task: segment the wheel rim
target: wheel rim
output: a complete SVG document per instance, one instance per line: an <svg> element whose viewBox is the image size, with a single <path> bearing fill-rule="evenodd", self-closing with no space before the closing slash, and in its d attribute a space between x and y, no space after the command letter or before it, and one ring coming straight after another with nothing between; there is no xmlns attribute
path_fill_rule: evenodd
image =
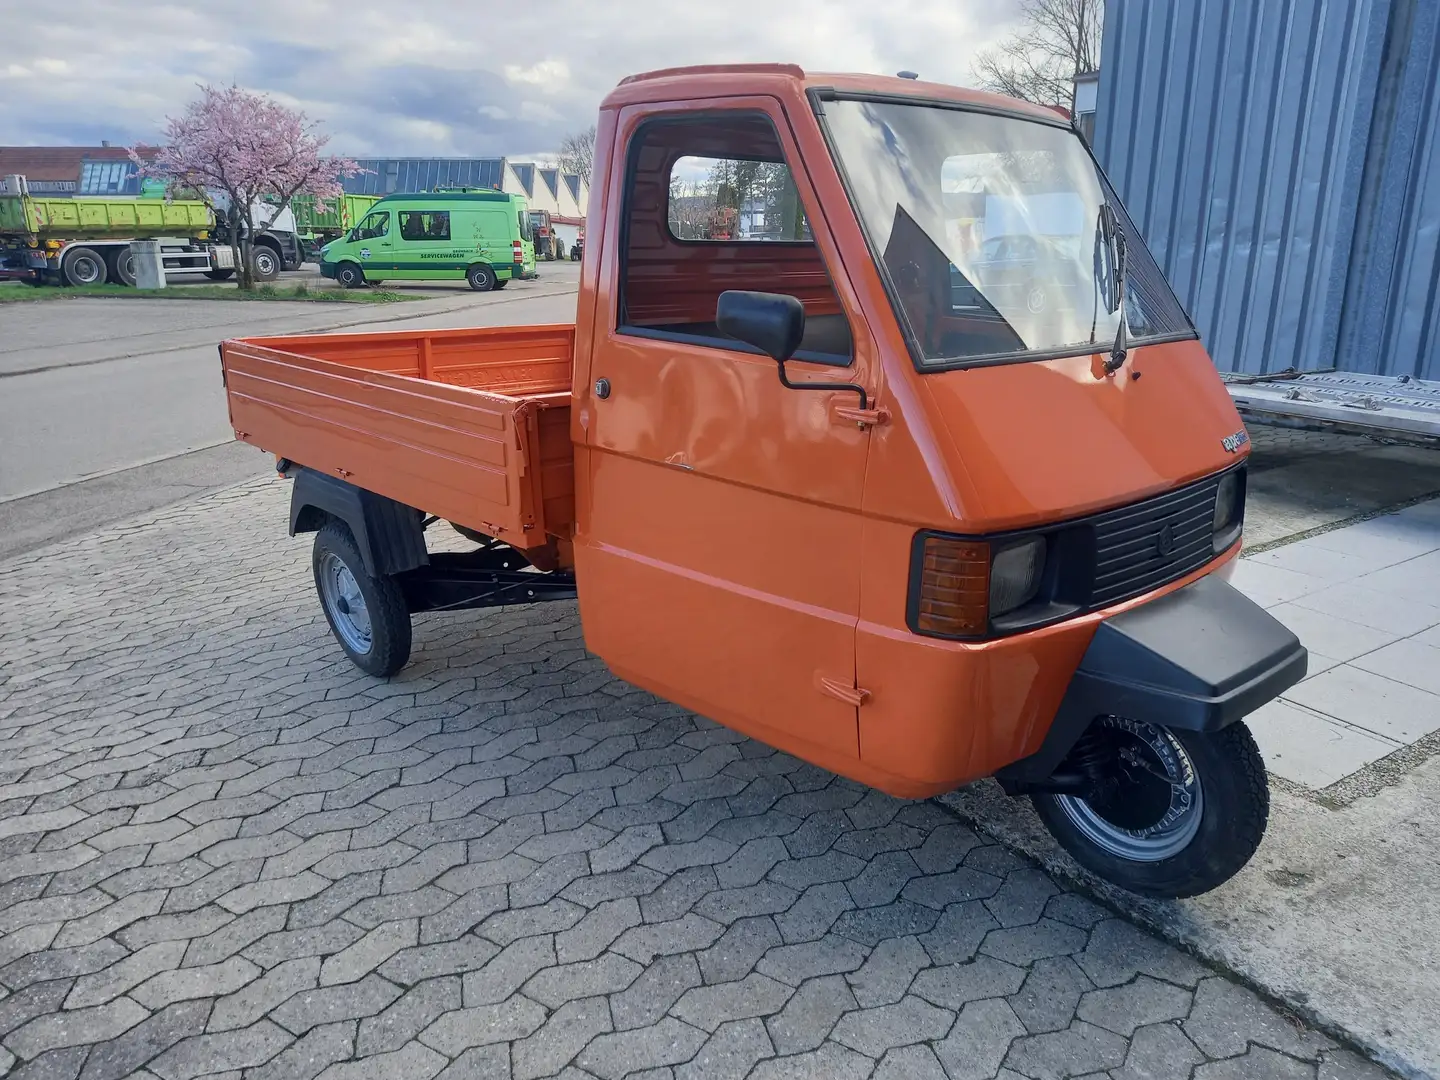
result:
<svg viewBox="0 0 1440 1080"><path fill-rule="evenodd" d="M358 279L358 275L354 268L350 267L343 267L340 272L341 285L348 286L355 284Z"/></svg>
<svg viewBox="0 0 1440 1080"><path fill-rule="evenodd" d="M128 281L133 281L135 277L135 260L133 255L124 255L119 260L117 265L119 270L120 277Z"/></svg>
<svg viewBox="0 0 1440 1080"><path fill-rule="evenodd" d="M268 276L275 272L275 264L273 255L265 252L255 254L255 267L257 275L262 276Z"/></svg>
<svg viewBox="0 0 1440 1080"><path fill-rule="evenodd" d="M1137 862L1156 862L1175 856L1193 841L1205 812L1202 783L1191 756L1170 731L1152 725L1117 717L1101 719L1097 735L1106 739L1114 755L1115 775L1099 794L1085 798L1057 794L1055 802L1079 832L1093 845L1113 856Z"/></svg>
<svg viewBox="0 0 1440 1080"><path fill-rule="evenodd" d="M95 284L100 279L100 264L98 260L88 256L80 256L73 259L72 263L71 272L76 281L83 285Z"/></svg>
<svg viewBox="0 0 1440 1080"><path fill-rule="evenodd" d="M332 552L326 552L321 560L320 575L322 598L331 620L343 642L357 654L367 654L372 646L372 626L367 606L355 576L340 558Z"/></svg>
<svg viewBox="0 0 1440 1080"><path fill-rule="evenodd" d="M1046 302L1046 296L1044 288L1039 286L1033 286L1029 292L1027 298L1027 308L1033 314L1038 314L1044 310Z"/></svg>

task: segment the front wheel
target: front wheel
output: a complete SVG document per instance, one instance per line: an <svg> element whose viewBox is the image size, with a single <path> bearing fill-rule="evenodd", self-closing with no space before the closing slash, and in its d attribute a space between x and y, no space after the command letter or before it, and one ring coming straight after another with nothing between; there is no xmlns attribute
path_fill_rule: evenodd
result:
<svg viewBox="0 0 1440 1080"><path fill-rule="evenodd" d="M311 557L317 592L333 635L351 661L369 675L386 678L395 674L408 662L412 641L411 619L401 589L391 577L372 575L366 568L348 526L333 520L317 532Z"/></svg>
<svg viewBox="0 0 1440 1080"><path fill-rule="evenodd" d="M1194 896L1214 889L1238 872L1256 852L1268 821L1269 789L1262 759L1249 729L1241 722L1210 734L1172 729L1116 717L1105 717L1095 722L1073 749L1067 763L1092 778L1093 786L1085 796L1047 793L1031 795L1035 809L1059 844L1083 866L1112 883L1142 895L1167 898Z"/></svg>
<svg viewBox="0 0 1440 1080"><path fill-rule="evenodd" d="M251 255L251 266L254 280L261 282L267 282L275 280L281 272L282 262L279 253L264 245L253 248Z"/></svg>
<svg viewBox="0 0 1440 1080"><path fill-rule="evenodd" d="M340 286L345 289L362 288L366 283L366 277L361 267L356 263L347 261L339 264L336 269L335 279Z"/></svg>

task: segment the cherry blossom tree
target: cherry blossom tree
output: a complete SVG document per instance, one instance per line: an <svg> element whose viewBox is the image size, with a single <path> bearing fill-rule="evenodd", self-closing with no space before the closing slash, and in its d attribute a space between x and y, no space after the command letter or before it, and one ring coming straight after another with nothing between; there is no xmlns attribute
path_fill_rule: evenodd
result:
<svg viewBox="0 0 1440 1080"><path fill-rule="evenodd" d="M363 171L350 159L322 154L329 140L302 111L290 108L267 96L237 88L201 87L201 96L189 104L181 116L167 118L162 146L138 145L128 152L143 175L165 180L169 198L179 194L203 199L225 223L241 289L254 286L251 252L255 243L299 194L314 195L319 211L343 194L341 179ZM222 209L217 204L222 197L229 205Z"/></svg>

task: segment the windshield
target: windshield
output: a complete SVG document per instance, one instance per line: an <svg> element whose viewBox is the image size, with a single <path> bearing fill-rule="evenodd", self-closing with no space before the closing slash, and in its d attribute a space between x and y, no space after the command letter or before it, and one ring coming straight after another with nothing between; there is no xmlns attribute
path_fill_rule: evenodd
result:
<svg viewBox="0 0 1440 1080"><path fill-rule="evenodd" d="M1111 201L1129 240L1126 297L1127 327L1133 341L1195 332L1078 137L1066 127L945 107L864 100L839 100L825 103L825 121L861 220L888 273L894 303L922 369L1110 347L1117 329L1109 256L1096 228L1102 204Z"/></svg>

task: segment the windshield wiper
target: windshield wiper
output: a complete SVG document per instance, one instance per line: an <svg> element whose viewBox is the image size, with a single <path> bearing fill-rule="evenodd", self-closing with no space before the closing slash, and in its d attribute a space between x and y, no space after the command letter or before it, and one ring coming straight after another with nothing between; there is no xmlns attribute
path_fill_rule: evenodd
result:
<svg viewBox="0 0 1440 1080"><path fill-rule="evenodd" d="M1128 324L1125 308L1127 249L1126 237L1113 206L1107 200L1100 207L1100 231L1108 244L1111 253L1114 307L1110 309L1118 314L1116 334L1109 359L1105 362L1104 370L1107 375L1115 372L1126 362Z"/></svg>

